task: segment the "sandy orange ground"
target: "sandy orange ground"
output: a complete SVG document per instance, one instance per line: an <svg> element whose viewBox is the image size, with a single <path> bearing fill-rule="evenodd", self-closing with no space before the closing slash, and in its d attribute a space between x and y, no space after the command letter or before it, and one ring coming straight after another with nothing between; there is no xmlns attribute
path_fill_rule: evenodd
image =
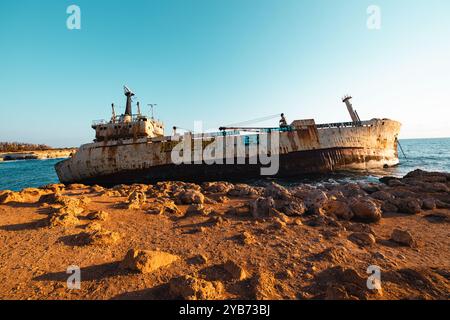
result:
<svg viewBox="0 0 450 320"><path fill-rule="evenodd" d="M352 231L368 225L344 221L340 227L308 225L311 217L305 216L291 219L285 227L277 228L272 219L255 219L248 215L224 214L228 209L248 201L244 198L232 198L228 203L208 205L217 211L209 216L194 215L178 218L165 215L152 215L143 210L130 210L117 207L127 198L99 195L87 189L64 191L63 194L73 197L87 196L92 200L80 218L80 223L74 226L48 228L47 223L48 209L38 203L10 203L0 206L0 299L172 299L167 286L171 279L188 274L195 274L201 279L221 281L226 289L222 299L255 299L254 277L262 270L272 272L275 281L269 298L289 299L334 298L327 288L332 284L345 286L344 280L330 271L335 266L353 269L365 279L367 266L374 265L381 267L382 293L364 292L363 299L446 299L450 298L450 230L448 222L430 218L431 210L414 215L385 214L379 223L370 225L376 235L377 244L362 248L347 238ZM174 254L182 258L169 266L148 274L142 274L121 269L117 266L130 248L160 250ZM103 210L109 213L109 218L99 223L106 229L118 232L122 238L114 244L97 246L80 244L77 237L90 222L85 216L93 210ZM408 229L418 244L416 248L400 246L389 240L392 230L398 227ZM245 268L250 277L242 281L234 279L223 269L223 263L230 259L236 261ZM81 290L69 290L66 286L66 270L69 265L81 266ZM255 238L255 243L245 243L242 238L245 231ZM199 253L207 257L207 262L202 264L194 261ZM223 216L223 221L216 223L212 216ZM448 216L448 209L434 210ZM178 206L183 212L188 206ZM209 197L217 199L220 193Z"/></svg>

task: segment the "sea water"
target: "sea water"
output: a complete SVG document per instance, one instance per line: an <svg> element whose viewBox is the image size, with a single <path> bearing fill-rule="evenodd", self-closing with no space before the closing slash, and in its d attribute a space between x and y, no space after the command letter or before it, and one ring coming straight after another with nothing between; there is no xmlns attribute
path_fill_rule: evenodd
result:
<svg viewBox="0 0 450 320"><path fill-rule="evenodd" d="M305 183L309 183L352 181L377 181L379 177L388 175L400 177L413 170L418 169L433 171L441 171L450 172L450 138L442 138L438 139L419 139L399 140L403 153L399 147L399 154L400 164L395 167L368 171L344 172L308 177L297 177L293 179L289 179L289 182ZM54 166L60 159L51 159L47 160L30 160L10 161L0 162L0 190L19 190L29 187L37 187L48 184L58 182L58 178L55 171Z"/></svg>

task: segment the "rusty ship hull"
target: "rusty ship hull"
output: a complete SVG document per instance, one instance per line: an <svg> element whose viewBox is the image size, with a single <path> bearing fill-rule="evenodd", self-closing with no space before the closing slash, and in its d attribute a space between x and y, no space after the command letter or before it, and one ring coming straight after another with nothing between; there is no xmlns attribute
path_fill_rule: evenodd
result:
<svg viewBox="0 0 450 320"><path fill-rule="evenodd" d="M223 164L174 164L171 157L174 142L171 137L141 138L134 137L129 139L119 139L99 141L81 146L77 153L70 158L56 164L55 168L61 183L74 183L97 184L109 186L125 183L151 183L164 180L179 180L196 182L218 180L239 180L251 178L260 178L262 164L250 164L248 154L244 160L245 164L226 164L228 159L223 159ZM279 133L279 168L275 176L280 177L287 177L344 170L367 170L393 166L399 163L397 147L397 139L401 126L399 122L387 119L373 119L368 121L347 123L316 125L313 120L287 131Z"/></svg>

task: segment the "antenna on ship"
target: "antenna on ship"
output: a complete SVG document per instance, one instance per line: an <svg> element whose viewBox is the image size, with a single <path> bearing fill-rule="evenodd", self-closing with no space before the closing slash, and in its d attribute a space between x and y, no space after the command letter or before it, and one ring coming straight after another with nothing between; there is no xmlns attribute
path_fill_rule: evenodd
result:
<svg viewBox="0 0 450 320"><path fill-rule="evenodd" d="M111 122L114 123L115 123L116 116L114 103L111 104L112 108L112 115Z"/></svg>
<svg viewBox="0 0 450 320"><path fill-rule="evenodd" d="M137 102L137 111L139 116L141 116L140 103L141 102Z"/></svg>
<svg viewBox="0 0 450 320"><path fill-rule="evenodd" d="M154 121L154 107L158 105L156 104L148 104L146 105L150 106L151 110L151 117Z"/></svg>
<svg viewBox="0 0 450 320"><path fill-rule="evenodd" d="M357 110L354 110L350 100L352 99L352 97L348 95L347 95L342 98L342 102L346 104L347 108L348 111L353 122L359 122L361 121L356 111Z"/></svg>

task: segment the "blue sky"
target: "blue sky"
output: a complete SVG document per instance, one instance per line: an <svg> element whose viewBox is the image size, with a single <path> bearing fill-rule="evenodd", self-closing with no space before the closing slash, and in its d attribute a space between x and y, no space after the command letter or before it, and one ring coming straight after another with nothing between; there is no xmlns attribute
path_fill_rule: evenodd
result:
<svg viewBox="0 0 450 320"><path fill-rule="evenodd" d="M92 140L94 133L90 126L92 120L110 117L110 102L124 106L123 84L129 85L136 93L141 104L158 103L156 114L166 125L168 135L173 125L192 129L195 120L202 120L206 129L283 112L287 115L288 120L314 118L319 122L347 121L349 117L340 99L346 93L354 96L353 102L361 118L386 117L403 122L402 138L450 136L450 1L444 0L308 0L178 0L106 1L102 0L14 1L0 1L0 140L44 143L56 146L75 146ZM66 25L66 7L76 3L81 9L81 30L67 30ZM374 4L381 8L381 30L369 30L366 25L368 6ZM277 124L277 119L263 124Z"/></svg>

